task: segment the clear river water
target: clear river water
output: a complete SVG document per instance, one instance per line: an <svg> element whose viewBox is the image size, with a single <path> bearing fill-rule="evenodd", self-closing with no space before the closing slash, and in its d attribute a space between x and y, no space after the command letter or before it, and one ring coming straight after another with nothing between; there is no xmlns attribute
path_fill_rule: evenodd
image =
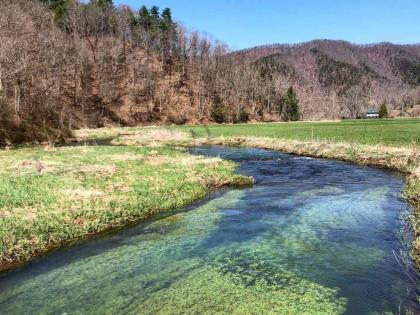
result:
<svg viewBox="0 0 420 315"><path fill-rule="evenodd" d="M215 147L190 148L190 153L224 157L238 162L240 172L254 177L257 183L252 187L237 189L221 189L205 200L186 208L136 226L56 251L20 269L0 275L0 314L267 314L371 314L420 312L415 297L419 294L416 273L407 263L404 241L410 234L403 218L409 207L402 198L403 177L398 173L331 160L300 157L269 150Z"/></svg>

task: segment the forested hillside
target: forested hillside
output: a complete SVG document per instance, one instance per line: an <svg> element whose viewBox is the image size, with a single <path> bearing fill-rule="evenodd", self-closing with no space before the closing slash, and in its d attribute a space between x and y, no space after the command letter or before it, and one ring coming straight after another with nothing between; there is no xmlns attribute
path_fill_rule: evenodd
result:
<svg viewBox="0 0 420 315"><path fill-rule="evenodd" d="M114 7L111 0L93 0L85 4L76 0L16 1L1 0L0 33L0 78L1 124L0 139L16 142L28 137L43 138L47 135L66 134L68 130L80 127L98 127L113 123L128 125L152 123L197 123L211 120L231 122L244 121L253 118L260 119L266 115L276 115L273 103L279 96L268 80L260 76L253 66L240 57L225 54L229 51L224 44L209 39L195 32L190 33L173 21L170 9L148 8L142 7L137 13L125 6Z"/></svg>
<svg viewBox="0 0 420 315"><path fill-rule="evenodd" d="M123 125L189 123L262 121L354 117L362 115L367 107L385 102L389 107L407 106L420 102L420 46L399 46L388 44L357 46L345 42L319 41L298 45L274 45L233 52L224 44L195 32L189 32L173 18L170 8L142 7L137 12L127 6L115 6L111 0L92 0L86 3L75 0L0 0L0 144L33 140L53 140L69 136L72 129L83 127L97 127L113 124Z"/></svg>
<svg viewBox="0 0 420 315"><path fill-rule="evenodd" d="M414 104L420 104L420 45L395 45L388 43L365 45L356 45L343 41L319 40L306 43L293 45L271 45L252 48L234 53L240 56L260 65L272 76L278 91L283 90L289 86L293 86L298 95L300 102L301 115L303 119L342 118L356 118L363 115L367 108L385 103L391 109L396 108L403 109Z"/></svg>

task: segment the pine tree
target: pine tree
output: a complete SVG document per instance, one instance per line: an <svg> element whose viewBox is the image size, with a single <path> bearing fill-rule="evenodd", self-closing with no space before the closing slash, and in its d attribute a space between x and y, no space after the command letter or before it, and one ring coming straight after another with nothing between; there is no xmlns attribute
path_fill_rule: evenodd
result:
<svg viewBox="0 0 420 315"><path fill-rule="evenodd" d="M223 123L225 120L225 114L223 108L222 101L220 97L221 96L216 95L215 97L214 95L213 103L211 109L211 117L215 122L219 123Z"/></svg>
<svg viewBox="0 0 420 315"><path fill-rule="evenodd" d="M284 102L283 116L283 120L289 121L295 121L299 120L299 110L298 103L299 103L295 92L294 91L292 87L290 87L287 92L286 95Z"/></svg>
<svg viewBox="0 0 420 315"><path fill-rule="evenodd" d="M160 21L159 7L153 5L149 12L150 17L153 28L154 27L158 26L158 25Z"/></svg>
<svg viewBox="0 0 420 315"><path fill-rule="evenodd" d="M162 12L161 16L163 20L169 24L172 24L172 16L170 8L165 8Z"/></svg>
<svg viewBox="0 0 420 315"><path fill-rule="evenodd" d="M162 12L161 17L161 19L159 27L160 28L162 32L170 33L171 30L173 25L172 19L171 12L169 8L165 8Z"/></svg>
<svg viewBox="0 0 420 315"><path fill-rule="evenodd" d="M151 20L150 16L149 11L146 6L143 5L139 10L138 21L140 26L141 25L145 30L149 30L151 25Z"/></svg>
<svg viewBox="0 0 420 315"><path fill-rule="evenodd" d="M379 118L388 118L388 112L387 107L385 103L383 103L380 108L379 113Z"/></svg>
<svg viewBox="0 0 420 315"><path fill-rule="evenodd" d="M41 0L41 2L45 3L52 12L55 21L58 21L66 15L67 7L67 0Z"/></svg>
<svg viewBox="0 0 420 315"><path fill-rule="evenodd" d="M91 0L91 3L96 3L100 8L104 9L108 8L112 8L113 6L113 0Z"/></svg>

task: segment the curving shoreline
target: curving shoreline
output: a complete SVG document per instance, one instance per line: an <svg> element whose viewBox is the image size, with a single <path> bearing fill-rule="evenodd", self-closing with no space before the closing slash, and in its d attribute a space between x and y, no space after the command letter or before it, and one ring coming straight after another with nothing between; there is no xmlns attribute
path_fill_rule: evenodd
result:
<svg viewBox="0 0 420 315"><path fill-rule="evenodd" d="M412 249L412 254L417 266L420 266L420 147L404 148L389 147L381 145L374 146L368 145L341 143L334 143L322 141L313 141L309 142L284 140L280 139L247 137L220 137L218 138L209 138L195 139L193 143L197 144L220 145L238 147L250 147L275 150L298 155L311 157L335 159L373 167L395 170L407 175L404 196L415 208L411 222L415 235Z"/></svg>

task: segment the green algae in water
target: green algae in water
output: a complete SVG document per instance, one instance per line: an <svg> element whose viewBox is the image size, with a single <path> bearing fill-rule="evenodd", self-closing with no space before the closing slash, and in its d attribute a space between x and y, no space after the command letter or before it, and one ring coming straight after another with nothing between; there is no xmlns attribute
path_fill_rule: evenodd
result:
<svg viewBox="0 0 420 315"><path fill-rule="evenodd" d="M59 267L47 273L42 273L18 284L11 290L0 296L0 311L6 314L27 314L35 311L39 313L95 314L99 313L154 314L202 313L211 310L216 313L256 314L264 311L295 313L312 313L316 310L322 313L338 313L344 310L345 300L336 297L337 290L325 287L297 277L291 273L276 272L273 266L257 266L255 262L248 264L248 273L240 272L241 258L219 260L227 254L224 250L216 249L213 254L201 258L199 247L201 242L215 229L221 217L220 208L240 205L244 191L234 190L190 212L181 213L155 222L146 227L143 234L135 236L128 241L109 251L77 260Z"/></svg>
<svg viewBox="0 0 420 315"><path fill-rule="evenodd" d="M336 291L298 278L292 275L287 275L288 285L279 286L268 282L258 274L252 275L247 279L241 272L230 271L226 273L215 268L205 267L194 271L187 278L173 284L169 289L165 290L145 301L145 314L201 314L205 313L222 314L335 314L344 312L345 299L336 299ZM286 278L286 274L280 274L281 277ZM249 278L253 280L250 285Z"/></svg>

